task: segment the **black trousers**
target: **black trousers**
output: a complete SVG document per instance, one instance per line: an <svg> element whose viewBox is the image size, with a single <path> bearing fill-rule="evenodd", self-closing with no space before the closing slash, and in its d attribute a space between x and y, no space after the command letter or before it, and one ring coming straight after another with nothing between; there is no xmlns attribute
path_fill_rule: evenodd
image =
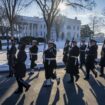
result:
<svg viewBox="0 0 105 105"><path fill-rule="evenodd" d="M77 77L79 74L78 66L74 66L73 69L72 67L69 73L71 78L71 81L74 81L74 77Z"/></svg>
<svg viewBox="0 0 105 105"><path fill-rule="evenodd" d="M86 66L86 74L87 72L86 77L89 78L90 71L92 71L93 74L96 74L95 67L92 67Z"/></svg>
<svg viewBox="0 0 105 105"><path fill-rule="evenodd" d="M104 73L104 66L101 66L100 71L101 75L105 74Z"/></svg>
<svg viewBox="0 0 105 105"><path fill-rule="evenodd" d="M9 75L12 76L13 76L13 72L14 70L13 66L9 64Z"/></svg>
<svg viewBox="0 0 105 105"><path fill-rule="evenodd" d="M80 69L84 64L85 66L85 56L84 55L82 56L81 54L80 59Z"/></svg>
<svg viewBox="0 0 105 105"><path fill-rule="evenodd" d="M50 78L55 79L56 79L56 72L54 72L54 68L52 67L50 66L52 65L47 65L49 66L45 66L45 78L48 79L52 79Z"/></svg>
<svg viewBox="0 0 105 105"><path fill-rule="evenodd" d="M31 59L31 64L30 68L32 69L38 64L35 63L35 59Z"/></svg>
<svg viewBox="0 0 105 105"><path fill-rule="evenodd" d="M29 85L28 83L21 78L17 77L16 76L16 80L18 85L18 90L23 91L23 87L27 88Z"/></svg>

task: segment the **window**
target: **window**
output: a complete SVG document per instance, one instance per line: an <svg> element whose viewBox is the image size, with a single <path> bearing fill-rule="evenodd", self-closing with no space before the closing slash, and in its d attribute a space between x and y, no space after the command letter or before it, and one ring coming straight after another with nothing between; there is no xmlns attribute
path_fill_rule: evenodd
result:
<svg viewBox="0 0 105 105"><path fill-rule="evenodd" d="M45 31L44 33L44 37L46 35Z"/></svg>
<svg viewBox="0 0 105 105"><path fill-rule="evenodd" d="M79 38L79 34L77 34L77 38Z"/></svg>
<svg viewBox="0 0 105 105"><path fill-rule="evenodd" d="M46 28L46 25L44 23L44 28Z"/></svg>
<svg viewBox="0 0 105 105"><path fill-rule="evenodd" d="M75 26L73 26L73 30L75 30Z"/></svg>
<svg viewBox="0 0 105 105"><path fill-rule="evenodd" d="M77 30L79 30L79 26L77 26Z"/></svg>
<svg viewBox="0 0 105 105"><path fill-rule="evenodd" d="M71 33L69 32L67 32L67 37L65 38L70 39L71 37Z"/></svg>
<svg viewBox="0 0 105 105"><path fill-rule="evenodd" d="M41 35L42 37L42 33L41 31Z"/></svg>
<svg viewBox="0 0 105 105"><path fill-rule="evenodd" d="M42 23L40 27L42 28Z"/></svg>
<svg viewBox="0 0 105 105"><path fill-rule="evenodd" d="M69 25L68 24L67 29L71 29L71 26Z"/></svg>

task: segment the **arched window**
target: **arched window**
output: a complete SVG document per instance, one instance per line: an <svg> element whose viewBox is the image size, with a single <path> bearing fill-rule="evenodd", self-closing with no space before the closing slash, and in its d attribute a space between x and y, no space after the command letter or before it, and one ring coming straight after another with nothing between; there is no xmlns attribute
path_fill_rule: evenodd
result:
<svg viewBox="0 0 105 105"><path fill-rule="evenodd" d="M77 30L79 30L79 26L77 26Z"/></svg>
<svg viewBox="0 0 105 105"><path fill-rule="evenodd" d="M69 25L68 24L67 29L71 29L71 26Z"/></svg>
<svg viewBox="0 0 105 105"><path fill-rule="evenodd" d="M75 26L73 26L73 30L75 30Z"/></svg>
<svg viewBox="0 0 105 105"><path fill-rule="evenodd" d="M71 39L71 33L69 32L67 32L67 37L65 38L70 39Z"/></svg>

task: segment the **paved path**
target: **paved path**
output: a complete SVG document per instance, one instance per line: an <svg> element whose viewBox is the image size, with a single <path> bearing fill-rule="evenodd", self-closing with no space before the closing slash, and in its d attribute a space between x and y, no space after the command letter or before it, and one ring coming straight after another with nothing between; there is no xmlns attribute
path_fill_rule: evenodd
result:
<svg viewBox="0 0 105 105"><path fill-rule="evenodd" d="M67 82L69 79L69 75L65 74L65 73L64 69L58 69L57 72L58 76L61 78L61 82L58 88L55 80L52 86L53 87L47 88L43 87L44 82L45 78L44 75L44 71L40 71L39 75L38 76L36 71L35 74L31 76L28 75L28 72L25 79L31 84L31 86L28 92L24 92L20 95L18 95L14 94L14 90L15 91L17 86L16 82L14 78L9 79L5 78L6 74L0 74L0 105L105 105L105 79L100 77L99 77L95 79L93 75L91 73L91 77L89 81L86 81L82 78L84 78L84 72L80 70L80 75L81 77L77 83L73 84L68 84Z"/></svg>

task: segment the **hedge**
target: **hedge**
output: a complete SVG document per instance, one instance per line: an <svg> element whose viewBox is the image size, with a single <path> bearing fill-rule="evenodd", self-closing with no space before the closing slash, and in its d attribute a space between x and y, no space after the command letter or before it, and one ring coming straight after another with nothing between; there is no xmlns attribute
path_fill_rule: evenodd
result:
<svg viewBox="0 0 105 105"><path fill-rule="evenodd" d="M45 42L44 38L40 37L34 38L36 37L29 36L25 36L27 37L23 37L20 39L20 43L29 44L33 43L32 42L32 40L37 40L38 43L44 43Z"/></svg>

